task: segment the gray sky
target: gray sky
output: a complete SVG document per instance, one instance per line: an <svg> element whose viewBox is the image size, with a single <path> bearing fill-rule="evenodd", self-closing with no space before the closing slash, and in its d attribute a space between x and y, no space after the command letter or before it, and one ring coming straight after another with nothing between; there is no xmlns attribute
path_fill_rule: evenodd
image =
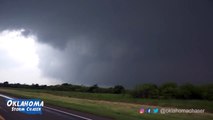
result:
<svg viewBox="0 0 213 120"><path fill-rule="evenodd" d="M212 83L213 75L213 16L213 0L12 0L0 0L0 29L1 33L0 38L1 43L0 48L0 82L4 81L25 83L54 84L66 82L74 84L81 84L88 85L97 84L105 86L109 86L119 84L126 86L133 86L140 83L154 83L159 84L170 81L181 83L189 82L197 84L204 83ZM17 33L8 44L15 43L16 49L10 45L2 45L10 35ZM17 44L18 39L17 35L21 39ZM20 41L23 41L22 45Z"/></svg>

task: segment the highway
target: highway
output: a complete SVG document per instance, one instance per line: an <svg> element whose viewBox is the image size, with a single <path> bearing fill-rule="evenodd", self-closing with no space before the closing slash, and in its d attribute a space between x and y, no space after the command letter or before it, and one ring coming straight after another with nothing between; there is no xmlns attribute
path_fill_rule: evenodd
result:
<svg viewBox="0 0 213 120"><path fill-rule="evenodd" d="M69 110L67 109L54 106L47 106L45 105L42 110L42 114L34 115L30 115L19 112L17 112L11 111L11 108L7 106L7 99L12 97L10 97L2 94L0 94L0 120L111 120L108 118L102 117L87 113L79 112L80 111Z"/></svg>

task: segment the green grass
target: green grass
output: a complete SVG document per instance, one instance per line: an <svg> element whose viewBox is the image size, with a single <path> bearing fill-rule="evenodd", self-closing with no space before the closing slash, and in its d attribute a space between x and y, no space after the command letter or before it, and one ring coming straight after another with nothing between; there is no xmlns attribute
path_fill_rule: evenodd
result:
<svg viewBox="0 0 213 120"><path fill-rule="evenodd" d="M19 89L17 90L32 92L43 93L47 93L56 95L61 96L66 96L74 98L88 99L93 100L103 100L117 102L124 102L138 104L154 105L155 106L170 107L187 108L191 108L204 109L208 112L213 112L213 101L201 100L186 100L168 99L145 99L133 98L128 94L112 94L94 93L86 93L80 92L62 91L43 90L35 89Z"/></svg>
<svg viewBox="0 0 213 120"><path fill-rule="evenodd" d="M158 109L161 106L175 106L187 108L194 108L207 109L212 110L212 102L208 101L190 100L165 100L143 99L132 99L129 95L123 94L125 95L108 94L86 93L73 92L59 91L41 90L19 89L0 89L0 92L6 92L18 96L26 97L31 98L39 98L45 101L45 103L51 104L67 108L95 114L110 117L119 120L213 120L213 114L209 113L199 114L143 114L139 114L138 111L141 107L147 108L148 107L157 107L152 105L157 105Z"/></svg>

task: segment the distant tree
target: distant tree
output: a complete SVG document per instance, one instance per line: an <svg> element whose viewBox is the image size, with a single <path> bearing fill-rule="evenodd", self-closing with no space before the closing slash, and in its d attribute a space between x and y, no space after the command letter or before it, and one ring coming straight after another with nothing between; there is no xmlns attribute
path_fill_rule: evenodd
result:
<svg viewBox="0 0 213 120"><path fill-rule="evenodd" d="M17 88L21 87L21 84L20 83L16 83L14 84L10 84L11 87Z"/></svg>
<svg viewBox="0 0 213 120"><path fill-rule="evenodd" d="M138 98L158 98L159 94L159 91L157 86L153 84L145 84L137 86L136 86L132 92L132 96Z"/></svg>
<svg viewBox="0 0 213 120"><path fill-rule="evenodd" d="M88 92L88 87L81 85L82 86L77 85L73 85L72 89L73 91L82 92Z"/></svg>
<svg viewBox="0 0 213 120"><path fill-rule="evenodd" d="M161 86L160 87L160 94L163 98L167 98L167 99L171 98L175 98L177 94L178 90L177 85L176 83L166 83Z"/></svg>
<svg viewBox="0 0 213 120"><path fill-rule="evenodd" d="M98 90L99 88L97 84L94 85L90 87L89 88L87 92L89 92L93 93L98 92Z"/></svg>
<svg viewBox="0 0 213 120"><path fill-rule="evenodd" d="M202 91L203 91L199 86L195 86L191 84L185 84L181 86L180 86L178 91L177 98L186 99L202 99Z"/></svg>
<svg viewBox="0 0 213 120"><path fill-rule="evenodd" d="M4 87L8 87L9 86L9 82L7 81L6 80L3 84Z"/></svg>
<svg viewBox="0 0 213 120"><path fill-rule="evenodd" d="M205 85L201 86L202 91L203 89L202 94L202 98L208 100L213 100L213 84L208 84L210 85Z"/></svg>
<svg viewBox="0 0 213 120"><path fill-rule="evenodd" d="M69 84L67 83L64 83L60 85L64 86L69 86Z"/></svg>
<svg viewBox="0 0 213 120"><path fill-rule="evenodd" d="M124 93L125 92L125 88L124 87L120 85L116 85L115 87L114 85L113 92L113 93L118 94Z"/></svg>
<svg viewBox="0 0 213 120"><path fill-rule="evenodd" d="M39 84L32 84L31 87L37 89L39 89Z"/></svg>
<svg viewBox="0 0 213 120"><path fill-rule="evenodd" d="M42 89L44 89L48 86L46 85L41 85L40 88Z"/></svg>

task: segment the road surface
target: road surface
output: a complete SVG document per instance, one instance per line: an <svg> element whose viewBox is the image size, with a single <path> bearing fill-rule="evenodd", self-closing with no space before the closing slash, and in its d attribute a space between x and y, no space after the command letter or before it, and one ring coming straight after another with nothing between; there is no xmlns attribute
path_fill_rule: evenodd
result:
<svg viewBox="0 0 213 120"><path fill-rule="evenodd" d="M42 114L40 115L30 115L19 112L13 112L10 107L7 107L6 103L8 98L10 98L11 97L1 94L0 95L0 120L109 120L111 119L107 118L96 116L92 114L84 113L77 111L70 110L63 108L58 107L48 106L45 105L42 110Z"/></svg>

